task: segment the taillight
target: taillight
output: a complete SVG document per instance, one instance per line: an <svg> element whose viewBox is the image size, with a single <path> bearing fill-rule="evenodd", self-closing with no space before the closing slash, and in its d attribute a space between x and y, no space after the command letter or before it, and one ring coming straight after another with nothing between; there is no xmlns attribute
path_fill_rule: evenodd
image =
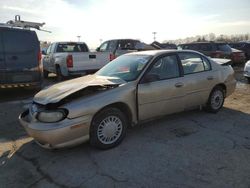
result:
<svg viewBox="0 0 250 188"><path fill-rule="evenodd" d="M73 59L72 55L68 55L66 60L67 66L68 68L72 68L73 66Z"/></svg>
<svg viewBox="0 0 250 188"><path fill-rule="evenodd" d="M232 54L234 55L232 56L239 57L244 57L244 53L240 52L236 52Z"/></svg>
<svg viewBox="0 0 250 188"><path fill-rule="evenodd" d="M42 56L42 52L40 50L38 53L38 61L41 62Z"/></svg>
<svg viewBox="0 0 250 188"><path fill-rule="evenodd" d="M114 60L116 58L114 54L110 54L110 61Z"/></svg>
<svg viewBox="0 0 250 188"><path fill-rule="evenodd" d="M42 53L40 50L38 53L38 70L39 72L43 72L42 63L41 64L42 57Z"/></svg>

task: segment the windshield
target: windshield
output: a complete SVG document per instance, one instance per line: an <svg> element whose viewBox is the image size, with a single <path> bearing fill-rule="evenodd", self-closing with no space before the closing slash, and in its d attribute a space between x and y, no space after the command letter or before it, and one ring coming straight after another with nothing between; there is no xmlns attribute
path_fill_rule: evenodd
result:
<svg viewBox="0 0 250 188"><path fill-rule="evenodd" d="M124 55L117 58L109 63L97 72L96 75L103 76L113 77L117 77L126 81L132 81L136 79L139 75L145 66L149 61L151 58L151 56L147 55Z"/></svg>

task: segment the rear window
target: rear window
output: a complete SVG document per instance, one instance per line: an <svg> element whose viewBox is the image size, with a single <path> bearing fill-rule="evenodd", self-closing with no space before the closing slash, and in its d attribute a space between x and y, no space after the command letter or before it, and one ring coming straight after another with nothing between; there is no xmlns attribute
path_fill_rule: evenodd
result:
<svg viewBox="0 0 250 188"><path fill-rule="evenodd" d="M59 44L58 45L56 51L57 52L88 52L88 48L87 48L86 44L82 43L81 44L77 43L61 43Z"/></svg>
<svg viewBox="0 0 250 188"><path fill-rule="evenodd" d="M201 56L197 54L188 52L183 52L185 53L179 53L179 56L183 67L184 75L196 73L210 70L211 68L209 61L204 58Z"/></svg>
<svg viewBox="0 0 250 188"><path fill-rule="evenodd" d="M198 44L190 44L186 45L183 45L182 49L186 49L195 50L199 50L199 48Z"/></svg>
<svg viewBox="0 0 250 188"><path fill-rule="evenodd" d="M120 42L119 40L118 46L118 50L135 50L135 47L138 42L139 44L139 41L131 40L121 40Z"/></svg>
<svg viewBox="0 0 250 188"><path fill-rule="evenodd" d="M212 51L212 45L210 44L200 44L200 50L205 51Z"/></svg>
<svg viewBox="0 0 250 188"><path fill-rule="evenodd" d="M3 33L3 38L4 48L6 53L20 53L25 52L32 51L37 48L39 48L39 43L37 38L35 34L31 32L27 31L8 30L4 32Z"/></svg>

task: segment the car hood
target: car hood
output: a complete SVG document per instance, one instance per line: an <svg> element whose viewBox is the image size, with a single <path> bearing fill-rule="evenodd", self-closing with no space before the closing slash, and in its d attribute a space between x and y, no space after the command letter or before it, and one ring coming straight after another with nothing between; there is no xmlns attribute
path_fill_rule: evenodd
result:
<svg viewBox="0 0 250 188"><path fill-rule="evenodd" d="M78 78L56 84L46 88L42 90L38 93L35 96L33 100L35 102L44 105L52 103L56 103L69 96L70 95L75 93L88 87L95 86L111 86L120 85L126 83L125 81L115 77L108 77L93 75L90 75Z"/></svg>

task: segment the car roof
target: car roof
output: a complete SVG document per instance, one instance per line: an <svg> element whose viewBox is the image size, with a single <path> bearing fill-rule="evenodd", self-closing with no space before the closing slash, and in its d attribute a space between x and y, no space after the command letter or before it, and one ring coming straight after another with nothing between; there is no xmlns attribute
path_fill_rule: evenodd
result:
<svg viewBox="0 0 250 188"><path fill-rule="evenodd" d="M227 42L190 42L192 43L188 43L180 44L181 45L187 45L200 44L227 44Z"/></svg>
<svg viewBox="0 0 250 188"><path fill-rule="evenodd" d="M108 40L105 42L110 41L139 41L141 40L133 39L110 39L112 40Z"/></svg>
<svg viewBox="0 0 250 188"><path fill-rule="evenodd" d="M149 55L153 56L158 55L169 53L184 52L190 52L202 55L202 54L196 51L190 50L181 50L170 49L166 50L149 50L147 51L133 52L125 55Z"/></svg>
<svg viewBox="0 0 250 188"><path fill-rule="evenodd" d="M35 33L35 31L27 29L18 28L16 27L12 27L8 26L0 25L0 29L5 30L13 30L21 32L28 32Z"/></svg>

